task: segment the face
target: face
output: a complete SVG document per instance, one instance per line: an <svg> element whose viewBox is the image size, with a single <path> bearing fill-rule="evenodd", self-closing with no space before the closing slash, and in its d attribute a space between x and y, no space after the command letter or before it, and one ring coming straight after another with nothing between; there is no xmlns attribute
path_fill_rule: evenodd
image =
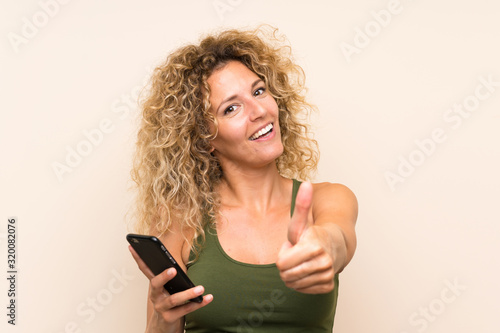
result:
<svg viewBox="0 0 500 333"><path fill-rule="evenodd" d="M268 92L265 83L254 73L241 63L237 61L231 61L221 68L215 71L207 80L211 90L210 101L212 106L211 111L218 120L218 130L216 138L210 142L215 154L219 159L223 168L232 166L260 168L272 163L283 153L278 116L278 107L276 101Z"/></svg>

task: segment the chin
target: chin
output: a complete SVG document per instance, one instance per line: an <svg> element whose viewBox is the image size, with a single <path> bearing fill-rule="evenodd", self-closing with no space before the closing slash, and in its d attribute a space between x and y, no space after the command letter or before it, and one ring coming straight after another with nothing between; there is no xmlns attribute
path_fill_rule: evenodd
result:
<svg viewBox="0 0 500 333"><path fill-rule="evenodd" d="M269 154L271 155L270 158L271 159L274 161L276 160L283 154L284 150L283 146L281 144L279 148L278 147L272 152Z"/></svg>

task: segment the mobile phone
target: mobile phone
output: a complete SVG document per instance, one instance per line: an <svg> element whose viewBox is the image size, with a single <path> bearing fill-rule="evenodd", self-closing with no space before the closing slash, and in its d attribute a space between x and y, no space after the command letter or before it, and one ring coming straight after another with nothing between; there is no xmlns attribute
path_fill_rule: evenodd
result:
<svg viewBox="0 0 500 333"><path fill-rule="evenodd" d="M168 268L173 267L176 269L177 273L174 278L167 282L164 287L171 295L191 288L195 286L159 239L153 236L133 234L128 234L126 237L127 240L141 258L155 275L156 276ZM202 296L197 296L196 298L190 299L190 301L200 303L202 302L203 298Z"/></svg>

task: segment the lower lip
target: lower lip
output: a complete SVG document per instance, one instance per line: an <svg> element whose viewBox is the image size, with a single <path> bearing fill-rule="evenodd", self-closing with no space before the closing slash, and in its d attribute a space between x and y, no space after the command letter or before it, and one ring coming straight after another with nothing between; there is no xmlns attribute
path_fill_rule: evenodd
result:
<svg viewBox="0 0 500 333"><path fill-rule="evenodd" d="M254 140L250 140L250 141L255 142L267 141L270 140L275 137L276 133L274 127L271 131L271 132L264 136L260 137L259 138Z"/></svg>

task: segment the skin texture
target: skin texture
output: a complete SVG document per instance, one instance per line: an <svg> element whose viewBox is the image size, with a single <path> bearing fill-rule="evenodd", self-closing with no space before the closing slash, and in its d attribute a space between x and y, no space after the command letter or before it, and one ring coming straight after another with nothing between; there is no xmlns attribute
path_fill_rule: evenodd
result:
<svg viewBox="0 0 500 333"><path fill-rule="evenodd" d="M278 107L273 97L267 92L265 84L258 76L241 63L232 61L220 70L214 72L208 80L211 90L211 96L210 100L213 106L213 110L218 120L218 129L217 136L211 143L217 157L221 163L224 173L231 172L237 172L241 169L268 167L268 163L281 155L283 148L280 138L278 115ZM273 130L269 138L260 138L256 140L249 140L250 137L268 124L273 124Z"/></svg>
<svg viewBox="0 0 500 333"><path fill-rule="evenodd" d="M240 62L232 61L213 73L208 80L211 91L210 100L213 114L217 117L218 125L217 137L211 142L213 152L220 161L223 171L223 179L217 190L221 197L220 217L217 221L217 233L224 251L235 260L253 264L276 263L281 278L287 286L303 293L327 293L334 288L334 275L342 271L352 258L356 247L355 224L358 210L356 197L348 188L339 184L324 183L316 184L303 182L297 195L294 216L290 218L290 201L292 190L292 180L281 177L276 167L275 160L283 151L278 120L278 108L274 99L267 91L264 83L251 71ZM150 279L148 306L148 324L146 332L183 332L184 315L209 304L213 300L213 295L205 295L201 304L186 302L191 298L204 293L203 287L199 286L171 296L163 289L163 285L173 277L168 270L155 277L131 248L132 254L142 272ZM189 244L185 243L179 224L173 223L171 231L160 239L185 271L189 256ZM269 124L273 125L272 132L253 141L254 134ZM184 230L184 235L190 236L190 230ZM158 234L153 228L150 234Z"/></svg>

